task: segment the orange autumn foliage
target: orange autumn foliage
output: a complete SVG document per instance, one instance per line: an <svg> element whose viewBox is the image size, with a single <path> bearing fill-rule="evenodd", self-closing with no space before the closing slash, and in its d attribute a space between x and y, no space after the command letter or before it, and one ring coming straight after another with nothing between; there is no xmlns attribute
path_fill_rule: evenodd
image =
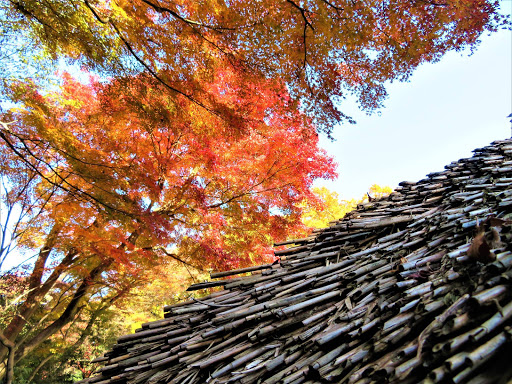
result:
<svg viewBox="0 0 512 384"><path fill-rule="evenodd" d="M19 224L22 235L17 240L19 246L29 251L39 252L32 271L27 276L27 298L6 326L3 333L12 340L16 339L29 320L40 311L38 301L56 289L65 289L65 295L56 295L60 304L52 303L47 310L51 313L41 330L33 329L17 349L16 362L79 315L84 301L105 294L115 302L135 288L155 279L153 268L168 257L194 268L224 270L273 260L272 242L302 231L300 202L313 196L309 189L316 178L333 178L336 164L318 146L318 136L309 119L300 112L289 113L285 106L291 102L284 86L278 82L261 79L252 86L253 101L244 104L243 128L238 130L233 119L220 119L192 101L173 99L153 77L142 75L102 83L93 78L87 83L79 82L68 74L63 74L61 87L56 91L41 93L21 82L11 88L18 107L1 117L7 122L0 131L3 162L0 170L11 189L10 195L32 202L27 217L34 217ZM207 87L221 99L234 106L239 90L226 86L226 78L238 75L227 70L218 73Z"/></svg>
<svg viewBox="0 0 512 384"><path fill-rule="evenodd" d="M187 255L187 262L200 266L207 265L219 268L238 267L254 261L267 261L272 254L268 247L270 238L281 238L294 229L301 212L298 202L311 196L309 188L314 179L334 177L334 164L317 145L318 141L314 128L302 113L281 113L289 99L283 87L276 82L253 84L254 103L245 105L244 119L247 127L242 130L233 129L232 121L220 123L213 115L191 102L175 103L152 77L145 76L103 84L91 80L91 84L83 84L64 73L62 91L42 96L21 85L16 89L18 101L25 106L7 117L15 123L1 133L7 150L18 151L28 165L39 172L41 190L57 186L61 188L48 203L48 218L56 223L65 219L61 232L66 232L65 247L70 248L78 237L91 253L106 255L127 268L138 268L130 261L131 254L144 255L155 247L172 245ZM232 75L225 71L208 86L226 100L237 98L235 92L225 86L225 78ZM134 232L138 238L132 243L125 241ZM251 260L251 256L259 255L259 260Z"/></svg>

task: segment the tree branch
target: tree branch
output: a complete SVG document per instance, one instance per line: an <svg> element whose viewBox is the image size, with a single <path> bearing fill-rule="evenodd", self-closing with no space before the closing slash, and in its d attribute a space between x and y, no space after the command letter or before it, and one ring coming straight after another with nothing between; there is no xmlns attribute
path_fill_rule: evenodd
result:
<svg viewBox="0 0 512 384"><path fill-rule="evenodd" d="M109 24L114 30L134 59L140 64L158 81L163 85L170 90L183 96L195 104L203 108L214 115L219 116L217 112L208 107L190 95L170 85L159 76L145 61L141 59L130 44L123 35L115 23L109 18L102 18L99 14L89 2L88 0L84 0L86 5L91 11L98 21L103 24ZM145 2L153 7L159 7L150 3L145 1ZM186 22L192 23L192 21L188 21L180 17L180 19ZM173 12L174 16L178 17L180 16ZM171 10L165 9L166 11L171 12Z"/></svg>
<svg viewBox="0 0 512 384"><path fill-rule="evenodd" d="M296 4L295 2L291 0L287 0L287 2L297 9L298 9L301 14L304 21L303 38L304 55L303 64L303 68L305 68L307 64L307 30L308 26L313 32L315 30L314 29L312 25L308 19L306 13L310 13L310 12Z"/></svg>
<svg viewBox="0 0 512 384"><path fill-rule="evenodd" d="M36 166L26 159L24 155L11 141L4 132L0 131L0 137L14 153L21 160L30 168L44 180L50 184L74 196L85 198L84 200L95 203L101 206L128 216L134 218L133 214L113 206L105 202L100 200L91 194L68 182L66 177L64 177L48 163L34 154L26 144L24 140L7 128L5 131L17 138L23 145L25 150L30 157L48 166L51 171L62 183L62 184L57 183L41 172Z"/></svg>
<svg viewBox="0 0 512 384"><path fill-rule="evenodd" d="M48 361L54 357L54 355L53 354L49 354L48 356L44 358L32 372L28 380L26 381L29 383L31 383L34 378L39 371Z"/></svg>
<svg viewBox="0 0 512 384"><path fill-rule="evenodd" d="M145 3L150 6L156 11L160 13L169 13L174 17L187 24L191 26L197 26L209 29L217 32L221 32L223 30L236 30L235 28L217 27L212 26L208 25L185 18L181 16L176 12L166 7L160 6L154 3L147 0L141 0Z"/></svg>
<svg viewBox="0 0 512 384"><path fill-rule="evenodd" d="M71 321L78 312L80 303L87 293L90 286L98 276L100 276L113 262L112 258L104 261L89 272L75 292L71 300L62 314L52 323L42 330L34 337L29 341L19 346L16 351L15 362L19 361L38 346L49 337L61 329L65 325Z"/></svg>
<svg viewBox="0 0 512 384"><path fill-rule="evenodd" d="M189 266L193 268L195 268L197 267L181 259L177 254L168 252L163 246L158 246L154 247L142 248L145 250L152 250L156 251L159 250L163 251L166 255L183 264L187 266Z"/></svg>
<svg viewBox="0 0 512 384"><path fill-rule="evenodd" d="M108 24L110 23L110 19L109 17L105 18L102 18L98 12L95 9L89 2L88 0L84 0L84 2L87 7L93 14L98 21L103 24Z"/></svg>
<svg viewBox="0 0 512 384"><path fill-rule="evenodd" d="M334 5L328 1L326 0L322 0L322 2L323 2L334 9L339 12L340 11L344 10L343 8L339 7L338 7Z"/></svg>
<svg viewBox="0 0 512 384"><path fill-rule="evenodd" d="M6 368L6 380L5 384L12 384L14 377L14 359L15 343L7 338L0 330L0 343L2 343L8 351L8 354Z"/></svg>

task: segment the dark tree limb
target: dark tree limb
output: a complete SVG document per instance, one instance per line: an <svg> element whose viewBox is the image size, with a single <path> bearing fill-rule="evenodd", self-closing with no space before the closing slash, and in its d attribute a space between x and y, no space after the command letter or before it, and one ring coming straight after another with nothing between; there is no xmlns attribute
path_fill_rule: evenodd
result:
<svg viewBox="0 0 512 384"><path fill-rule="evenodd" d="M96 278L108 268L113 261L112 259L108 259L90 271L87 277L82 282L73 295L73 296L61 316L31 339L18 347L14 358L14 362L18 362L20 360L41 344L44 341L61 329L67 324L74 319L80 308L79 304L85 296Z"/></svg>
<svg viewBox="0 0 512 384"><path fill-rule="evenodd" d="M6 370L6 379L5 384L13 384L14 374L15 343L7 338L0 330L0 343L2 343L8 351L7 357Z"/></svg>
<svg viewBox="0 0 512 384"><path fill-rule="evenodd" d="M314 29L310 21L308 20L307 13L311 13L305 9L301 7L292 0L288 0L286 1L290 4L300 12L302 17L304 21L303 38L304 55L303 64L303 68L305 68L307 64L307 29L309 28L313 31L315 30Z"/></svg>
<svg viewBox="0 0 512 384"><path fill-rule="evenodd" d="M153 251L161 250L165 255L170 257L179 262L187 266L194 268L196 268L197 267L187 262L180 258L177 254L169 252L163 247L162 246L159 246L155 247L144 248L142 249L149 250L155 250Z"/></svg>
<svg viewBox="0 0 512 384"><path fill-rule="evenodd" d="M26 143L25 140L8 129L4 130L5 131L0 130L0 137L7 145L18 157L21 160L39 176L50 184L62 190L75 197L80 198L108 209L133 218L133 214L121 209L115 207L97 198L92 194L85 191L79 188L67 181L67 177L63 176L48 163L33 153ZM47 176L26 158L25 154L20 151L10 139L8 135L14 136L21 142L27 155L41 163L47 165L52 172L61 182L59 183L52 180Z"/></svg>
<svg viewBox="0 0 512 384"><path fill-rule="evenodd" d="M135 50L124 36L115 23L109 18L102 18L99 14L87 0L84 1L86 5L91 11L98 21L103 24L109 24L123 43L133 58L140 64L159 82L168 89L178 94L183 96L195 104L203 108L214 115L219 116L217 112L207 106L192 96L170 85L155 72L135 51ZM182 18L179 18L189 24L193 22ZM151 3L145 2L149 4L154 7ZM175 12L173 15L178 16ZM165 9L169 12L173 11Z"/></svg>

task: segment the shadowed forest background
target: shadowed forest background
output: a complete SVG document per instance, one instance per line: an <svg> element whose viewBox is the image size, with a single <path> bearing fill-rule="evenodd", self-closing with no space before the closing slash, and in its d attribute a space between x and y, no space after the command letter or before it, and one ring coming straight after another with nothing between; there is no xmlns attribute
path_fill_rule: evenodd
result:
<svg viewBox="0 0 512 384"><path fill-rule="evenodd" d="M1 94L0 139L0 271L0 379L7 383L63 383L86 377L95 369L90 360L109 348L119 335L133 330L138 324L162 317L160 307L188 297L184 291L191 282L203 280L212 272L274 261L272 243L306 235L314 227L324 226L352 208L358 201L342 201L334 192L312 187L315 180L336 178L336 164L318 144L319 135L330 137L335 124L354 122L342 101L349 96L357 99L360 108L370 113L382 108L388 82L407 80L419 64L438 61L446 52L477 49L480 35L510 27L510 20L500 12L498 1L347 1L343 0L277 1L118 1L10 0L0 2L0 90ZM374 198L391 191L372 185L368 194Z"/></svg>

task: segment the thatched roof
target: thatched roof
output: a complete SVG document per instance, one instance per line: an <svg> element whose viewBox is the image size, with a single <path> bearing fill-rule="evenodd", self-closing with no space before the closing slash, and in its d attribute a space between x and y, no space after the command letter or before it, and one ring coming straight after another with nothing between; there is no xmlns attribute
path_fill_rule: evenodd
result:
<svg viewBox="0 0 512 384"><path fill-rule="evenodd" d="M511 355L512 351L512 244L512 140L505 140L477 150L472 158L460 160L418 182L403 182L389 197L362 205L329 227L307 238L288 242L292 247L274 252L280 259L279 263L212 275L212 282L197 284L190 290L223 285L223 290L201 299L166 307L164 319L145 324L135 333L121 337L111 351L99 360L105 364L87 383L278 383L289 384L308 383L431 382L478 383L505 382L512 377ZM221 280L226 277L249 271L251 275Z"/></svg>

